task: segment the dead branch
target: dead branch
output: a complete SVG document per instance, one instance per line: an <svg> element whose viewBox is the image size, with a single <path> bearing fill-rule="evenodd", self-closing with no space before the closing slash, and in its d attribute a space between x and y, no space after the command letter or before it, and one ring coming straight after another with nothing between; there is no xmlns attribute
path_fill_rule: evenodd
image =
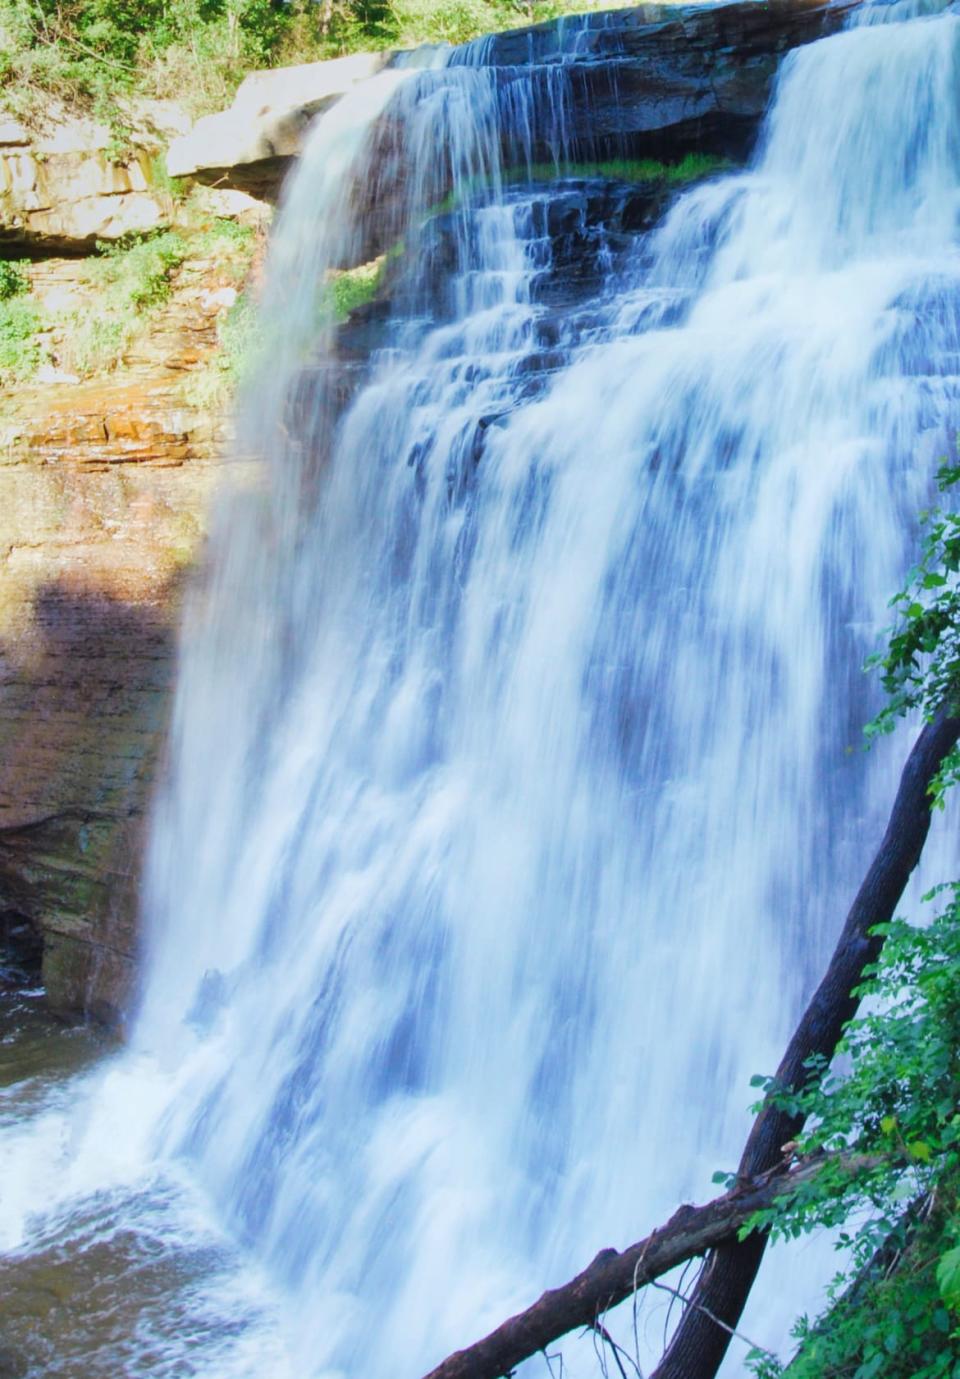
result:
<svg viewBox="0 0 960 1379"><path fill-rule="evenodd" d="M602 1250L584 1271L562 1287L545 1292L534 1305L506 1321L484 1339L444 1360L426 1379L496 1379L510 1373L514 1367L577 1327L595 1328L601 1315L674 1267L735 1236L755 1212L772 1204L776 1197L814 1179L828 1160L816 1157L790 1169L785 1162L752 1184L743 1184L703 1206L682 1205L664 1226L621 1252L611 1249ZM850 1161L852 1171L860 1171L868 1162L862 1158Z"/></svg>

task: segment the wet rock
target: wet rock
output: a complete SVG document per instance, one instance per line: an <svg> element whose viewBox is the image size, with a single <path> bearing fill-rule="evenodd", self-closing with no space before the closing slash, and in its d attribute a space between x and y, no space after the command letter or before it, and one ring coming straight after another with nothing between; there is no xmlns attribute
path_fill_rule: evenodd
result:
<svg viewBox="0 0 960 1379"><path fill-rule="evenodd" d="M785 51L837 31L858 0L772 0L764 4L742 0L727 5L645 6L561 19L488 37L464 50L467 61L498 69L503 90L505 157L516 158L507 114L517 107L510 97L511 86L532 80L542 88L533 105L533 127L524 129L525 151L540 159L562 154L575 159L617 156L677 159L696 150L741 158L749 150L768 102L778 64ZM199 122L190 135L170 146L170 171L276 199L282 179L298 155L313 116L378 66L379 55L362 55L355 75L328 75L351 59L255 74L241 87L234 108ZM378 180L378 199L389 199L391 175Z"/></svg>
<svg viewBox="0 0 960 1379"><path fill-rule="evenodd" d="M566 155L572 158L651 157L673 162L691 151L741 158L748 153L768 104L778 66L784 52L837 31L855 2L837 4L811 0L777 0L761 5L748 1L729 5L647 6L570 18L493 36L484 46L484 63L502 69L506 83L517 68L539 67L545 95L560 79L564 86ZM535 102L534 157L544 157L557 147L557 130L548 99Z"/></svg>
<svg viewBox="0 0 960 1379"><path fill-rule="evenodd" d="M28 924L43 944L42 969L49 1003L57 1012L82 1014L122 1026L133 995L136 975L138 885L152 785L163 747L170 700L178 608L185 575L199 548L223 436L204 409L187 401L183 380L214 348L217 314L227 309L229 281L218 281L216 264L196 262L185 271L148 337L137 344L122 371L88 383L36 382L6 399L0 415L0 911ZM82 306L81 267L74 261L47 260L31 269L37 294L69 294Z"/></svg>

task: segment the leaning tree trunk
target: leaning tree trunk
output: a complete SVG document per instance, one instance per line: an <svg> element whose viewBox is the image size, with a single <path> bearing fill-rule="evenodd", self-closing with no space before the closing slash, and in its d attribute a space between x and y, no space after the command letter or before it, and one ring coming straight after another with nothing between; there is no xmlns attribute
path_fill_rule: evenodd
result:
<svg viewBox="0 0 960 1379"><path fill-rule="evenodd" d="M859 1005L854 993L868 965L877 961L884 939L871 930L891 920L910 875L919 860L931 821L930 785L960 736L960 721L944 708L922 731L907 761L884 838L851 908L827 971L797 1026L775 1076L779 1087L799 1087L810 1077L806 1064L813 1055L832 1058L844 1027ZM738 1324L762 1258L766 1238L756 1234L743 1241L726 1244L709 1255L672 1340L652 1379L713 1379L727 1351L733 1329ZM782 1146L796 1136L804 1121L767 1102L754 1123L738 1167L738 1179L746 1181L773 1168L782 1158Z"/></svg>
<svg viewBox="0 0 960 1379"><path fill-rule="evenodd" d="M767 1239L756 1231L741 1242L735 1235L752 1213L741 1210L760 1195L768 1201L797 1182L795 1174L816 1171L818 1164L804 1165L788 1174L783 1147L796 1136L803 1122L768 1102L759 1113L746 1143L733 1192L701 1208L684 1207L663 1227L623 1252L603 1250L588 1268L567 1284L544 1294L540 1300L467 1349L457 1352L432 1371L427 1379L498 1379L578 1326L598 1326L601 1314L668 1269L709 1249L708 1257L673 1339L652 1379L714 1379L757 1274ZM810 1076L805 1065L812 1054L831 1059L844 1027L858 1007L854 993L867 966L878 958L883 940L871 930L890 920L921 853L931 823L930 785L960 736L960 720L944 709L922 731L906 763L885 836L853 904L828 969L795 1030L777 1072L777 1085L798 1087Z"/></svg>

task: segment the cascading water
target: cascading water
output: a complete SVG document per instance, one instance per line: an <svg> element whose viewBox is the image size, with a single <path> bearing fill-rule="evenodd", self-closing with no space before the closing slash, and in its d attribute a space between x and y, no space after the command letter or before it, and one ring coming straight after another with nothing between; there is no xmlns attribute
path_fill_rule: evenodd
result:
<svg viewBox="0 0 960 1379"><path fill-rule="evenodd" d="M898 9L788 57L754 169L690 190L650 235L606 234L590 207L613 194L595 184L510 182L504 160L530 160L530 88L477 65L391 72L321 120L275 234L264 329L270 347L241 418L247 450L268 459L219 511L207 577L186 619L170 771L154 824L145 901L151 936L145 998L129 1053L4 1137L2 1152L22 1210L4 1216L6 1242L22 1251L107 1231L82 1224L106 1193L109 1224L137 1235L210 1230L169 1200L171 1182L198 1184L218 1221L259 1264L260 1282L229 1270L216 1304L195 1291L177 1302L191 1341L128 1359L126 1373L271 1374L325 1375L414 1376L589 1260L598 1247L635 1238L737 1156L753 1072L772 1069L880 830L903 745L865 755L855 749L873 700L860 672L906 564L960 393L957 88L960 17ZM317 304L328 270L403 238L410 267L394 270L394 310L364 368L318 349ZM574 220L589 273L565 280L557 224ZM804 1301L793 1287L779 1312L760 1301L773 1344ZM564 157L563 72L545 90L556 101L555 156ZM227 1320L215 1345L203 1327L211 1308Z"/></svg>

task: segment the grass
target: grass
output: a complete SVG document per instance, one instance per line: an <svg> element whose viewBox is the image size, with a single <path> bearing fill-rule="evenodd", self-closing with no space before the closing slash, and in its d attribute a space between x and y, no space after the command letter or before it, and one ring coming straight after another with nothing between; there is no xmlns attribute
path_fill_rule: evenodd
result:
<svg viewBox="0 0 960 1379"><path fill-rule="evenodd" d="M5 385L27 380L42 361L42 353L39 335L42 323L40 314L35 305L23 296L0 299L0 383Z"/></svg>
<svg viewBox="0 0 960 1379"><path fill-rule="evenodd" d="M318 0L95 0L0 0L0 103L21 120L41 121L48 112L51 95L102 120L112 130L112 155L121 160L130 143L129 117L124 115L124 101L132 97L173 98L195 116L226 107L243 77L254 69L321 60L360 51L415 47L422 44L463 43L480 35L594 9L617 7L627 0Z"/></svg>
<svg viewBox="0 0 960 1379"><path fill-rule="evenodd" d="M64 371L84 378L112 371L121 365L134 344L149 330L159 310L169 301L179 271L188 259L215 259L218 278L240 286L247 277L255 246L255 232L230 220L214 220L159 234L131 236L115 244L102 244L84 266L83 282L94 304L51 318L29 297L29 281L17 265L0 261L0 379L4 381L27 381L49 354L48 345L53 337L57 364ZM238 349L242 309L234 308L220 327L228 370Z"/></svg>

